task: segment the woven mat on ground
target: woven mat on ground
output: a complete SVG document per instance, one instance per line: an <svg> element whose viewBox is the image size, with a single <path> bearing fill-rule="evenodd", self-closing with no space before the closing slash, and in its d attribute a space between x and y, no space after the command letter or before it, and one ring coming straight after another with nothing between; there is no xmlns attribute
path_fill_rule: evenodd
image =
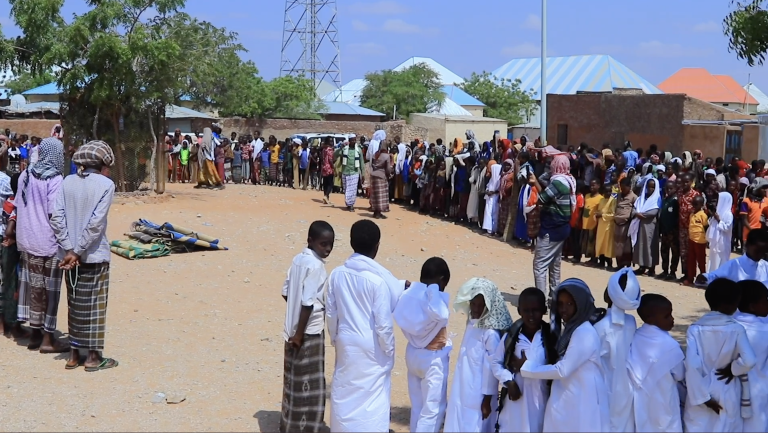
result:
<svg viewBox="0 0 768 433"><path fill-rule="evenodd" d="M152 258L166 256L171 254L171 249L162 243L145 243L135 240L115 240L110 243L110 250L114 253L131 260L146 258Z"/></svg>
<svg viewBox="0 0 768 433"><path fill-rule="evenodd" d="M227 250L228 248L219 245L219 240L210 236L167 222L161 225L156 224L148 220L141 219L131 224L130 231L125 234L130 239L114 241L110 244L112 252L126 258L131 259L160 257L174 253L183 253L204 250Z"/></svg>

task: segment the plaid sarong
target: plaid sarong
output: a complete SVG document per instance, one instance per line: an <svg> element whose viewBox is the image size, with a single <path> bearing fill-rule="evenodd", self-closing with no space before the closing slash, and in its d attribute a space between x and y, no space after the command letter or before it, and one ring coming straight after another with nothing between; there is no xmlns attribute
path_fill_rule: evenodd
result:
<svg viewBox="0 0 768 433"><path fill-rule="evenodd" d="M345 204L348 206L354 206L356 199L358 188L359 174L354 174L350 175L343 175L344 184Z"/></svg>
<svg viewBox="0 0 768 433"><path fill-rule="evenodd" d="M19 278L20 285L19 290L18 321L29 323L30 328L37 329L43 328L47 332L55 332L57 324L57 314L59 302L62 276L62 270L58 268L59 260L55 257L40 257L22 252L21 257L21 270Z"/></svg>
<svg viewBox="0 0 768 433"><path fill-rule="evenodd" d="M6 324L13 324L17 323L18 313L18 267L20 256L16 242L6 247L2 247L1 259L2 261L2 301L3 319Z"/></svg>
<svg viewBox="0 0 768 433"><path fill-rule="evenodd" d="M305 335L301 348L297 351L286 341L284 345L284 384L280 432L317 432L323 425L326 396L326 387L324 371L325 363L325 342L324 333L317 335Z"/></svg>
<svg viewBox="0 0 768 433"><path fill-rule="evenodd" d="M389 184L387 180L379 177L371 176L371 205L374 211L383 212L389 212Z"/></svg>
<svg viewBox="0 0 768 433"><path fill-rule="evenodd" d="M99 351L104 350L104 344L106 325L106 317L109 283L109 263L99 263L97 264L82 264L76 268L65 272L65 283L67 288L69 337L70 343L73 348L77 348Z"/></svg>

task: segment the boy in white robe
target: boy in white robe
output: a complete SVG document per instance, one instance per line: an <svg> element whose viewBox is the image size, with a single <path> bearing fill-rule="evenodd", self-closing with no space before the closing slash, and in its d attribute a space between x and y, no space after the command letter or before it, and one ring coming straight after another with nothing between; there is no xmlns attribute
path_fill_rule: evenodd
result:
<svg viewBox="0 0 768 433"><path fill-rule="evenodd" d="M604 318L593 325L601 341L601 372L609 392L610 432L634 432L634 425L632 405L632 398L627 370L627 358L634 334L637 327L635 318L625 312L637 309L640 303L640 285L632 269L624 268L612 275L605 293L605 300L608 305L608 310Z"/></svg>
<svg viewBox="0 0 768 433"><path fill-rule="evenodd" d="M683 432L678 382L685 380L684 355L679 345L668 333L674 326L674 319L672 315L672 304L666 297L656 294L647 294L642 296L638 312L644 323L635 333L628 357L628 367L633 399L635 432Z"/></svg>
<svg viewBox="0 0 768 433"><path fill-rule="evenodd" d="M457 361L446 414L444 432L492 432L495 419L491 416L498 402L498 381L494 376L491 369L490 357L494 354L501 338L501 333L508 329L513 323L503 297L494 283L484 278L472 278L460 288L454 303L454 310L467 313L468 317L467 325Z"/></svg>
<svg viewBox="0 0 768 433"><path fill-rule="evenodd" d="M515 374L522 365L520 361L524 352L527 359L538 364L554 364L557 360L554 345L556 338L548 323L542 320L547 311L545 294L534 287L523 290L519 297L517 310L521 317L507 330L491 360L491 366L494 376L504 385L499 401L498 420L496 424L496 432L542 432L545 410L549 393L548 380L523 378L520 374Z"/></svg>
<svg viewBox="0 0 768 433"><path fill-rule="evenodd" d="M689 327L686 337L687 345L685 364L687 393L683 419L686 432L741 432L743 428L743 418L752 417L752 409L748 395L748 388L742 389L740 376L745 375L756 365L756 356L749 343L745 329L733 317L740 303L741 293L735 282L721 278L710 283L705 292L705 297L711 311Z"/></svg>
<svg viewBox="0 0 768 433"><path fill-rule="evenodd" d="M730 260L721 265L718 269L696 277L695 283L700 286L704 286L719 278L726 278L732 281L754 280L762 282L764 284L768 284L768 262L762 259L768 254L768 229L754 229L749 232L744 249L745 253L743 256Z"/></svg>
<svg viewBox="0 0 768 433"><path fill-rule="evenodd" d="M410 432L438 432L442 426L447 403L446 399L449 368L449 357L452 347L446 331L449 317L449 295L444 291L450 279L450 271L447 264L442 258L434 257L427 260L422 267L420 283L413 283L409 289L403 293L393 315L396 322L408 341L406 352L406 363L408 371L408 388L411 405Z"/></svg>
<svg viewBox="0 0 768 433"><path fill-rule="evenodd" d="M744 419L744 432L768 432L768 377L768 318L768 290L763 283L752 280L746 280L736 283L741 288L742 296L738 311L734 315L734 319L744 327L749 341L757 359L757 364L748 374L750 390L750 395L753 409L752 417Z"/></svg>

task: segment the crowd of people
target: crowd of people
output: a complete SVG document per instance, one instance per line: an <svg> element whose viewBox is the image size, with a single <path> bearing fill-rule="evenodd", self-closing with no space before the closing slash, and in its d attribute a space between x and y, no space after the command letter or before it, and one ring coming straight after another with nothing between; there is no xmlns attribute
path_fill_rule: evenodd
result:
<svg viewBox="0 0 768 433"><path fill-rule="evenodd" d="M50 137L39 139L33 137L28 148L26 136L13 137L8 130L0 139L0 157L8 156L7 172L0 172L0 202L2 206L0 233L3 239L0 254L2 273L0 288L0 327L4 335L20 340L28 340L27 348L42 353L70 353L64 368L75 369L83 365L85 371L91 372L117 367L117 360L103 356L109 277L110 250L106 235L107 219L115 188L109 171L115 160L111 147L102 141L90 141L69 154L73 166L64 178L65 152L61 137L61 127L57 125ZM55 338L62 280L66 289L68 312L68 343ZM29 152L16 160L20 143Z"/></svg>
<svg viewBox="0 0 768 433"><path fill-rule="evenodd" d="M709 311L687 328L685 353L669 332L674 328L673 303L655 292L642 294L641 284L632 268L623 267L610 276L603 298L606 308L597 307L590 288L581 279L569 278L557 285L548 301L544 291L531 286L520 293L515 321L498 287L490 280L474 277L460 286L453 301L453 310L466 316L466 327L459 351L454 353L448 327L451 303L445 288L451 283L451 272L446 260L435 256L424 263L417 283L399 279L376 261L382 232L372 220L366 218L352 225L349 240L354 253L328 275L324 263L333 251L335 234L331 224L317 220L309 226L306 248L294 258L281 291L287 305L284 327L284 383L280 432L317 431L325 424L325 329L335 350L330 397L330 430L334 432L389 432L391 375L395 360L395 323L407 339L405 358L410 403L410 432L767 432L768 428L768 283L768 229L752 229L746 238L744 255L726 262L715 271L700 275ZM448 393L449 357L457 356L451 389ZM636 310L643 323L639 328L631 312Z"/></svg>

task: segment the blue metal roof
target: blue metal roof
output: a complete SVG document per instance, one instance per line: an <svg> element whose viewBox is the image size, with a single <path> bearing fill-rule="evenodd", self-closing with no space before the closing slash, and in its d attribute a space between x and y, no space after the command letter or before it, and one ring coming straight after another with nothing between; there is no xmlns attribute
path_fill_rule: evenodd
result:
<svg viewBox="0 0 768 433"><path fill-rule="evenodd" d="M56 82L52 82L26 91L22 92L22 95L57 95L61 93L61 92Z"/></svg>
<svg viewBox="0 0 768 433"><path fill-rule="evenodd" d="M467 93L460 88L456 86L451 85L447 85L442 88L443 93L445 93L447 97L457 104L461 106L486 106L482 102Z"/></svg>
<svg viewBox="0 0 768 433"><path fill-rule="evenodd" d="M368 109L361 106L350 103L342 102L326 102L323 103L327 108L320 110L320 114L347 115L378 116L386 116L382 113Z"/></svg>
<svg viewBox="0 0 768 433"><path fill-rule="evenodd" d="M608 55L584 55L565 57L551 57L547 59L548 94L575 94L581 92L611 92L615 89L640 89L647 94L663 94L663 92L618 61ZM521 90L533 90L538 97L541 93L541 58L526 58L524 59L514 59L492 72L499 79L521 79Z"/></svg>

